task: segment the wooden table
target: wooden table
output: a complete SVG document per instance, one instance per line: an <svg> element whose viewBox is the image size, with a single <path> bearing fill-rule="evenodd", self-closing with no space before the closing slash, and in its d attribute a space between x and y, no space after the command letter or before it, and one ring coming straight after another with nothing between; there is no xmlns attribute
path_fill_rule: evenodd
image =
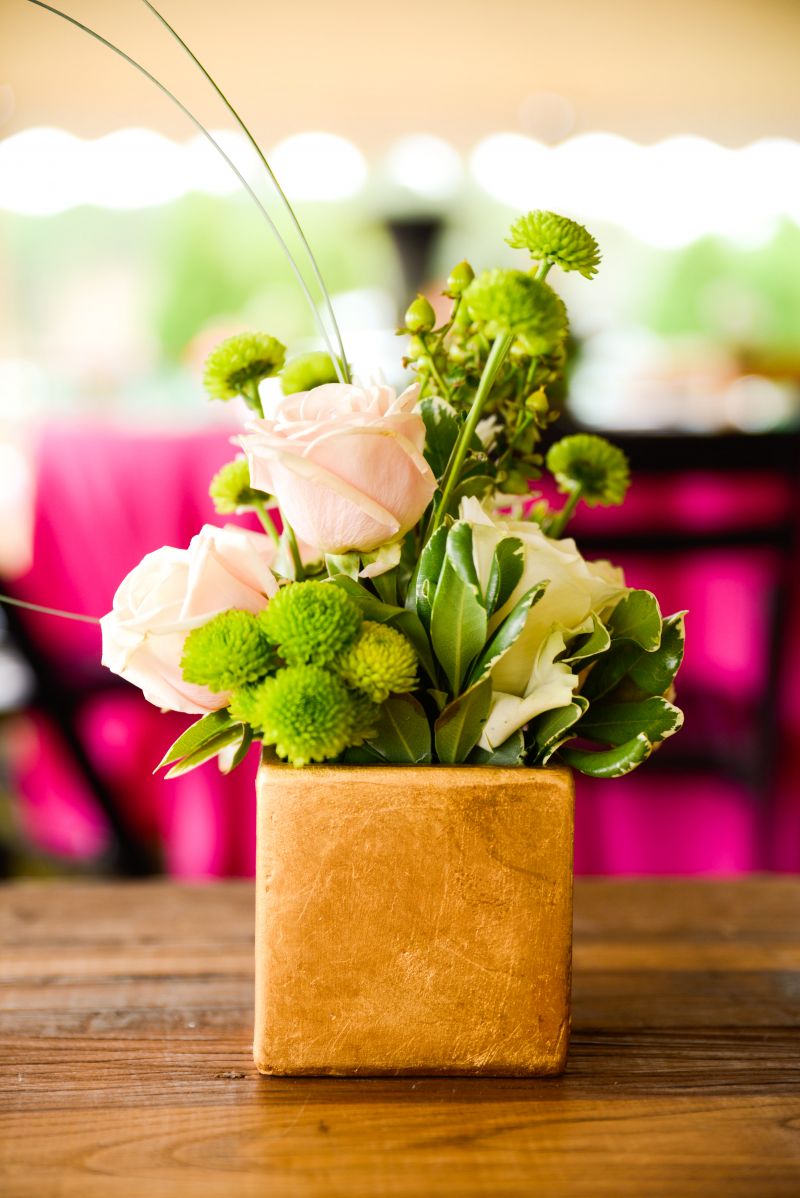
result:
<svg viewBox="0 0 800 1198"><path fill-rule="evenodd" d="M800 879L774 878L720 883L585 881L577 883L573 1040L568 1074L554 1080L269 1080L257 1076L251 1061L252 885L239 882L192 888L165 882L126 884L25 883L0 889L0 1193L6 1198L255 1196L502 1195L714 1198L800 1196Z"/></svg>

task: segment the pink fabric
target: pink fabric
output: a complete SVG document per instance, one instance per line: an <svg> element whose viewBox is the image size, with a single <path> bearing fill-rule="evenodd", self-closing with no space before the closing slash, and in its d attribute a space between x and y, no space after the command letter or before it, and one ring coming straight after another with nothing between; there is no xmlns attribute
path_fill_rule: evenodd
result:
<svg viewBox="0 0 800 1198"><path fill-rule="evenodd" d="M211 475L235 453L228 440L238 429L168 434L81 427L49 430L39 442L33 568L13 585L15 594L32 602L97 616L110 609L114 592L125 574L148 552L166 543L183 548L205 522L223 524L231 519L217 517L207 493ZM162 846L166 869L178 876L249 875L254 867L254 776L256 753L237 773L225 778L213 765L169 783L151 773L164 751L192 719L158 712L132 688L98 693L85 703L79 715L84 744L101 775L110 783L135 830ZM26 829L48 851L76 857L90 856L100 850L107 834L104 821L69 757L58 732L39 714L18 725L14 758ZM81 681L113 682L101 665L99 627L50 617L26 615L29 632L58 665Z"/></svg>
<svg viewBox="0 0 800 1198"><path fill-rule="evenodd" d="M81 428L49 431L39 446L34 568L14 586L18 594L33 601L95 615L105 612L122 577L148 552L166 543L184 547L205 521L220 523L206 495L210 475L233 454L225 431L147 435L129 431ZM786 652L791 654L782 706L781 778L774 825L762 829L758 801L741 783L710 775L659 775L647 769L612 784L578 778L576 866L579 872L728 873L768 867L795 870L800 864L800 587L787 628ZM188 719L161 715L130 688L94 695L79 713L83 738L97 768L110 783L140 834L161 844L167 869L181 877L253 873L255 752L245 766L227 779L212 764L171 783L150 776L154 765ZM688 607L688 649L680 689L701 695L708 724L723 743L732 744L748 734L763 685L769 624L765 601L777 565L771 553L718 551L665 558L643 556L624 562L630 583L655 590L666 612ZM769 525L795 501L784 481L768 476L723 479L698 474L648 479L635 485L625 509L583 512L575 524L612 534L635 529L723 529ZM18 724L14 760L27 831L50 851L81 857L96 853L104 841L105 827L54 730L36 714ZM28 628L64 668L85 679L102 679L98 629L45 617L29 617ZM659 753L673 753L678 742L668 742Z"/></svg>

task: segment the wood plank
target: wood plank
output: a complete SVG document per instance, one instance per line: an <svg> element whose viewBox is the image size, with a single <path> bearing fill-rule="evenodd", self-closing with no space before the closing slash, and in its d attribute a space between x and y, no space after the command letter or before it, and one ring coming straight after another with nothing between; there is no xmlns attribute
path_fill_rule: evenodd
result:
<svg viewBox="0 0 800 1198"><path fill-rule="evenodd" d="M191 1196L444 1195L572 1195L795 1198L800 1191L800 969L800 881L775 878L725 882L579 881L576 887L574 1033L567 1075L536 1081L461 1079L266 1079L251 1064L253 887L246 882L187 888L163 881L131 884L25 883L0 890L0 1192L7 1197Z"/></svg>

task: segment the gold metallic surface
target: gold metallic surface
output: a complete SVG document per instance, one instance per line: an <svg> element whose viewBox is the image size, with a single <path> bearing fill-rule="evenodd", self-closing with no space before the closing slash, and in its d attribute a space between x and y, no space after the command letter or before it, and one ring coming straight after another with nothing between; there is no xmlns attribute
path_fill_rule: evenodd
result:
<svg viewBox="0 0 800 1198"><path fill-rule="evenodd" d="M564 1070L569 1034L572 917L573 783L569 770L477 767L293 767L264 763L258 777L255 1061L263 1073L294 1075L470 1074L515 1076L557 1074Z"/></svg>

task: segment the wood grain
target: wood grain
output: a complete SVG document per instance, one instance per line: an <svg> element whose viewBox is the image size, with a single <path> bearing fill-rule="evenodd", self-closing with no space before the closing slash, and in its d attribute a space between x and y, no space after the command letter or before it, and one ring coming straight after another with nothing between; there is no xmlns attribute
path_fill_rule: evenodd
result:
<svg viewBox="0 0 800 1198"><path fill-rule="evenodd" d="M167 882L124 884L23 883L0 891L0 1190L5 1198L87 1198L291 1196L489 1196L524 1195L631 1198L795 1198L800 1192L800 880L775 877L722 883L578 881L575 897L574 1029L567 1074L555 1079L284 1079L259 1077L251 1059L253 886L245 882L186 888Z"/></svg>

